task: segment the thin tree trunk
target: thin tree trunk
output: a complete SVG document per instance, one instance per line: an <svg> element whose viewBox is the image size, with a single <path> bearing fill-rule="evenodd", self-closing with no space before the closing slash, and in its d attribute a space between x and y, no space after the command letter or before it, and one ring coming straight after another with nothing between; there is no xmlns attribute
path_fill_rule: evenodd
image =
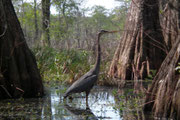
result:
<svg viewBox="0 0 180 120"><path fill-rule="evenodd" d="M167 51L165 45L162 32L161 33L161 28L159 20L159 14L158 0L133 0L129 11L125 25L125 30L121 39L118 47L116 51L112 62L110 67L109 74L111 76L120 78L121 80L132 79L142 79L146 77L149 73L149 69L158 70L162 62L165 57Z"/></svg>
<svg viewBox="0 0 180 120"><path fill-rule="evenodd" d="M43 44L43 45L50 46L50 33L49 29L50 25L50 0L42 0L42 22L43 30L41 39Z"/></svg>
<svg viewBox="0 0 180 120"><path fill-rule="evenodd" d="M28 47L25 40L24 35L17 17L14 10L11 0L0 0L0 53L0 98L9 98L28 97L35 97L42 96L43 94L43 89L42 80L39 71L37 67L36 61L34 56Z"/></svg>
<svg viewBox="0 0 180 120"><path fill-rule="evenodd" d="M35 29L35 33L34 40L35 42L33 43L37 43L38 35L38 30L39 32L38 28L38 24L37 13L37 0L34 0L34 15Z"/></svg>

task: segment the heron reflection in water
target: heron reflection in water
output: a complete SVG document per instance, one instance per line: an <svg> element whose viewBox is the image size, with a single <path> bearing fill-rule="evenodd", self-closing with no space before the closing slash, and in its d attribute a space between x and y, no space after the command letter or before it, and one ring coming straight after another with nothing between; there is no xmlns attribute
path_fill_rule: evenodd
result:
<svg viewBox="0 0 180 120"><path fill-rule="evenodd" d="M98 120L98 119L93 113L88 106L87 108L86 106L86 109L83 109L72 107L67 104L64 105L64 106L69 113L73 116L74 116L79 120L85 120L83 119L88 120Z"/></svg>

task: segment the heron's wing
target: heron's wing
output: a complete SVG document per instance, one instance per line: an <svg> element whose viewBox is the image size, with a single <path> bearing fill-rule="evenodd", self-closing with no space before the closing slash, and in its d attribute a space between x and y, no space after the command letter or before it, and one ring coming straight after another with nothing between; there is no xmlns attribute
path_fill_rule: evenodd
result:
<svg viewBox="0 0 180 120"><path fill-rule="evenodd" d="M92 70L91 70L85 74L78 79L77 82L79 80L83 80L92 76L93 76Z"/></svg>
<svg viewBox="0 0 180 120"><path fill-rule="evenodd" d="M66 92L65 95L67 95L71 93L81 92L89 90L92 88L97 79L97 75L92 75L88 76L83 78L84 77L82 77L71 85Z"/></svg>
<svg viewBox="0 0 180 120"><path fill-rule="evenodd" d="M78 89L79 87L84 88L82 87L88 88L92 86L93 84L94 86L94 82L95 83L97 79L97 75L91 75L89 76L85 77L87 78L77 80L74 84L75 88L77 85Z"/></svg>

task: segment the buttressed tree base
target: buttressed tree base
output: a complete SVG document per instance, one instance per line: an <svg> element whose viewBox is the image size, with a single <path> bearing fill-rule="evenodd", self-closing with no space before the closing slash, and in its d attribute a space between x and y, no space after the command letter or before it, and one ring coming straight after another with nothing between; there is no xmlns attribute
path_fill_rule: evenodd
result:
<svg viewBox="0 0 180 120"><path fill-rule="evenodd" d="M36 61L34 56L30 50L27 45L19 22L13 7L11 0L0 0L0 53L0 97L1 99L8 98L31 97L35 97L42 96L43 94L43 86L41 77L39 71L37 67Z"/></svg>

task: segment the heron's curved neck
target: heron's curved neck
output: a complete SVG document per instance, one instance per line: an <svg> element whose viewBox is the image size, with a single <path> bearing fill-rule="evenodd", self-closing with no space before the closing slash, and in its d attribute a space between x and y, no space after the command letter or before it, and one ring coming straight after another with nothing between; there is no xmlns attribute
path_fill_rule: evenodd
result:
<svg viewBox="0 0 180 120"><path fill-rule="evenodd" d="M97 37L97 44L96 42L97 46L96 50L97 52L96 60L95 67L95 71L98 75L100 68L101 54L100 40L101 34L99 33Z"/></svg>

